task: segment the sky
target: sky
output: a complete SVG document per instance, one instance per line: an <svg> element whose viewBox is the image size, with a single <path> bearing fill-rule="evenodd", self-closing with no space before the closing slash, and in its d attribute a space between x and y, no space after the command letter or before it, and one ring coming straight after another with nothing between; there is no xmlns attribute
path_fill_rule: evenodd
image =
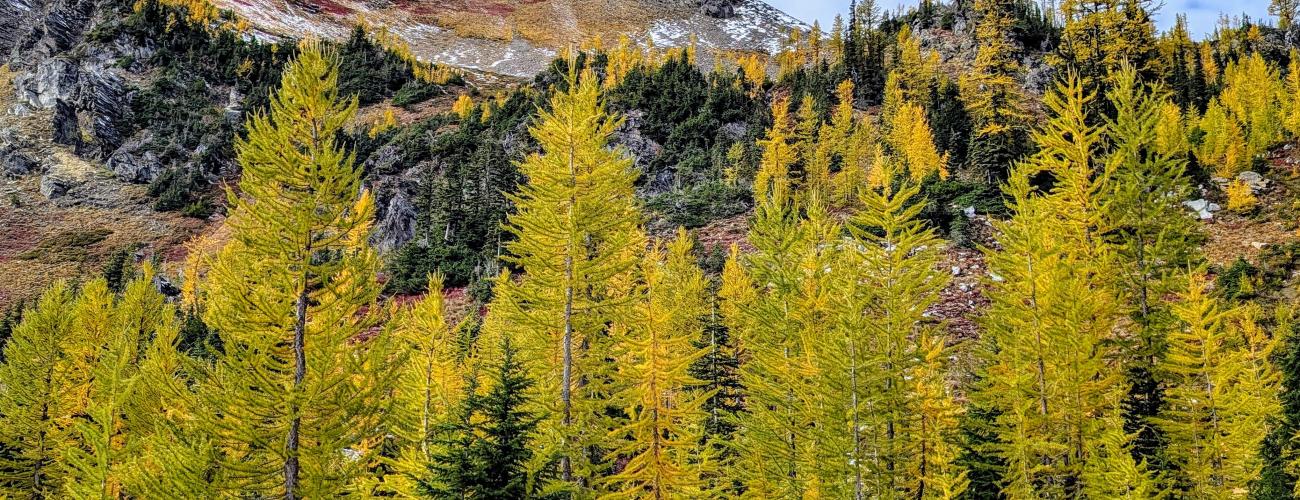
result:
<svg viewBox="0 0 1300 500"><path fill-rule="evenodd" d="M1162 30L1172 26L1176 13L1187 13L1189 27L1194 37L1201 37L1213 30L1221 11L1232 16L1247 14L1253 19L1262 19L1267 17L1268 0L1165 0L1163 8L1157 12L1157 23ZM810 24L817 19L825 29L830 26L836 14L847 13L849 0L764 0L768 3L799 19ZM915 5L920 0L879 0L879 5L891 8L900 5Z"/></svg>

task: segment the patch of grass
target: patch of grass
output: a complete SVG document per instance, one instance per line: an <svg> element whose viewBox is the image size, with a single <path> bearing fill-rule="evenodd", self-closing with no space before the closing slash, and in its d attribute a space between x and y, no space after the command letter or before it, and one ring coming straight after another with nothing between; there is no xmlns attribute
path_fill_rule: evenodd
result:
<svg viewBox="0 0 1300 500"><path fill-rule="evenodd" d="M21 260L45 260L49 261L84 260L88 253L87 248L105 240L114 231L104 228L95 228L91 229L80 229L65 231L43 240L34 248L20 254L16 257Z"/></svg>

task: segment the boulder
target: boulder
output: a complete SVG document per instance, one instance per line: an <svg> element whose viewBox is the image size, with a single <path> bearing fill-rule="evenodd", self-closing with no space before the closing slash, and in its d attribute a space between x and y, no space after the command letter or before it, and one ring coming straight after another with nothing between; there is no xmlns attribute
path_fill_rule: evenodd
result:
<svg viewBox="0 0 1300 500"><path fill-rule="evenodd" d="M233 85L229 91L226 105L223 109L223 114L226 120L231 123L239 123L243 115L243 97Z"/></svg>
<svg viewBox="0 0 1300 500"><path fill-rule="evenodd" d="M1219 211L1222 208L1217 204L1204 199L1199 199L1182 203L1197 214L1200 219L1205 220L1213 219L1213 212Z"/></svg>
<svg viewBox="0 0 1300 500"><path fill-rule="evenodd" d="M743 139L747 131L747 127L745 123L739 122L732 122L721 125L720 132L727 138L732 141Z"/></svg>
<svg viewBox="0 0 1300 500"><path fill-rule="evenodd" d="M1269 184L1269 180L1265 178L1259 173L1252 171L1243 171L1236 176L1237 180L1241 181L1251 188L1252 193L1258 193L1266 189Z"/></svg>
<svg viewBox="0 0 1300 500"><path fill-rule="evenodd" d="M153 279L152 283L157 292L164 296L166 299L170 300L180 296L182 292L180 288L173 284L171 281L159 274L156 274Z"/></svg>
<svg viewBox="0 0 1300 500"><path fill-rule="evenodd" d="M651 160L661 152L663 146L642 134L641 129L645 113L640 110L631 110L626 113L624 122L612 135L612 142L617 145L623 146L627 152L632 155L634 162L634 167L645 172Z"/></svg>
<svg viewBox="0 0 1300 500"><path fill-rule="evenodd" d="M0 130L0 171L4 176L14 178L26 175L39 170L40 164L28 154L21 150L22 141L10 130Z"/></svg>
<svg viewBox="0 0 1300 500"><path fill-rule="evenodd" d="M132 183L148 183L153 181L164 171L164 166L153 151L141 151L141 142L131 141L121 147L110 156L105 165L122 181Z"/></svg>
<svg viewBox="0 0 1300 500"><path fill-rule="evenodd" d="M75 97L78 81L78 66L62 56L43 60L37 64L34 71L17 75L13 81L14 91L19 101L33 107L46 109L55 107L60 100L70 100Z"/></svg>
<svg viewBox="0 0 1300 500"><path fill-rule="evenodd" d="M0 151L0 169L6 177L20 177L38 171L40 167L39 163L21 151L14 150L6 152Z"/></svg>
<svg viewBox="0 0 1300 500"><path fill-rule="evenodd" d="M39 187L40 193L48 199L55 199L65 196L72 189L80 185L83 181L67 176L54 173L48 173L40 178Z"/></svg>
<svg viewBox="0 0 1300 500"><path fill-rule="evenodd" d="M371 192L375 194L377 208L375 225L370 240L371 246L382 254L402 247L415 236L416 212L413 201L418 191L419 181L427 170L436 166L429 162L423 162L399 175L376 175L370 183Z"/></svg>

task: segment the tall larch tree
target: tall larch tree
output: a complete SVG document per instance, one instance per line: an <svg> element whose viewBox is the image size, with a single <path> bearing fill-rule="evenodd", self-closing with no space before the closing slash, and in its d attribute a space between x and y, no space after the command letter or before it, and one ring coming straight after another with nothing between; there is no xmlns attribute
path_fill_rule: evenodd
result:
<svg viewBox="0 0 1300 500"><path fill-rule="evenodd" d="M196 390L206 371L208 360L200 361L189 356L184 350L179 328L168 326L156 330L140 361L132 394L127 400L125 418L136 432L144 431L145 435L136 437L134 460L126 467L125 489L133 496L148 498L173 496L188 498L212 498L220 495L219 486L223 483L219 452L211 434L205 426L205 417L211 413ZM163 298L150 294L148 301L155 314L173 320L174 308L169 305L158 310ZM198 321L190 310L185 315L185 323ZM152 287L152 280L141 278L143 286Z"/></svg>
<svg viewBox="0 0 1300 500"><path fill-rule="evenodd" d="M975 33L978 48L972 71L963 75L960 80L961 95L973 122L974 129L970 139L969 156L971 167L991 182L1004 179L1013 161L1021 155L1025 148L1027 122L1026 99L1020 86L1022 70L1011 35L1015 20L1011 16L1014 0L976 0L974 7L978 20Z"/></svg>
<svg viewBox="0 0 1300 500"><path fill-rule="evenodd" d="M740 380L747 389L745 410L738 418L733 460L729 474L741 484L746 494L756 498L801 497L817 489L809 430L815 419L808 406L812 379L807 361L811 352L805 342L805 325L798 319L821 312L808 309L807 292L819 292L817 281L826 278L824 267L813 265L811 251L817 238L809 225L801 223L791 190L788 169L789 148L783 137L784 104L779 100L772 107L777 120L763 142L764 156L753 187L757 211L748 236L756 251L746 255L738 263L735 253L725 269L723 279L724 315L741 351Z"/></svg>
<svg viewBox="0 0 1300 500"><path fill-rule="evenodd" d="M1103 220L1098 192L1104 189L1107 173L1093 162L1103 129L1087 124L1086 108L1093 95L1086 94L1079 79L1072 77L1044 99L1051 118L1035 136L1041 151L1015 168L1005 189L1013 204L1014 218L999 224L1001 250L986 252L993 278L988 294L992 302L983 322L988 353L980 397L999 413L994 424L1000 441L995 447L1006 462L1003 493L1010 498L1031 498L1142 489L1149 478L1145 474L1127 479L1133 483L1124 487L1087 480L1088 464L1103 457L1123 458L1104 438L1116 436L1113 427L1121 424L1119 403L1127 385L1115 365L1112 345L1123 311L1108 275L1112 250L1098 238ZM1056 180L1049 192L1040 193L1030 179L1046 173Z"/></svg>
<svg viewBox="0 0 1300 500"><path fill-rule="evenodd" d="M951 465L956 452L951 442L959 409L949 395L944 377L942 334L925 319L925 312L938 301L938 292L947 284L947 275L936 272L940 249L938 236L918 219L924 203L919 203L920 184L889 172L895 168L883 163L877 167L885 170L881 184L861 192L859 204L862 209L848 221L850 239L837 270L835 331L824 339L821 360L830 374L821 389L830 391L826 403L841 409L840 420L826 430L851 439L842 454L849 456L853 475L836 479L854 484L854 498L902 497L925 498L952 498L962 492L963 476Z"/></svg>
<svg viewBox="0 0 1300 500"><path fill-rule="evenodd" d="M121 498L128 495L130 471L142 442L151 435L150 420L137 406L149 397L141 385L159 382L143 378L140 369L146 357L158 351L150 347L153 342L174 339L178 327L174 308L164 303L164 297L153 288L151 269L146 266L144 275L125 284L121 297L114 301L102 281L92 281L81 291L84 296L94 296L93 302L112 306L98 309L109 322L108 336L100 347L92 370L88 405L85 418L77 422L78 443L67 450L64 465L67 470L66 496L81 499Z"/></svg>
<svg viewBox="0 0 1300 500"><path fill-rule="evenodd" d="M703 272L695 265L689 238L684 230L680 230L667 249L653 248L646 253L637 269L639 291L629 313L613 327L614 346L613 357L619 366L613 374L623 391L615 397L625 406L630 421L613 431L613 437L623 440L614 453L628 458L622 470L607 479L616 486L606 498L654 499L704 497L713 464L709 453L713 447L703 442L705 417L701 406L711 394L699 390L702 382L689 373L690 366L709 351L694 344L703 333L709 306L705 293L707 285Z"/></svg>
<svg viewBox="0 0 1300 500"><path fill-rule="evenodd" d="M394 472L385 476L383 489L400 495L415 496L419 487L419 480L426 475L428 463L439 453L433 440L437 430L446 423L463 399L468 368L464 359L465 349L458 335L464 325L449 322L445 305L442 276L435 275L429 278L428 293L410 309L398 315L393 335L402 355L398 357L400 375L393 393L393 404L386 421L397 451L390 464Z"/></svg>
<svg viewBox="0 0 1300 500"><path fill-rule="evenodd" d="M1126 64L1114 77L1114 83L1108 96L1116 117L1107 121L1106 132L1112 150L1105 160L1112 181L1100 195L1105 201L1107 240L1113 243L1115 252L1116 283L1133 320L1135 333L1125 351L1130 392L1125 404L1128 431L1137 433L1136 446L1140 456L1155 459L1162 439L1146 421L1160 409L1161 388L1154 374L1164 349L1164 337L1174 321L1161 297L1179 290L1180 273L1199 259L1197 248L1198 226L1182 203L1192 191L1186 173L1186 160L1184 152L1162 147L1159 141L1163 104L1161 96L1138 81L1136 71Z"/></svg>
<svg viewBox="0 0 1300 500"><path fill-rule="evenodd" d="M1300 3L1295 0L1271 0L1269 8L1269 14L1278 18L1277 28L1285 32L1289 31L1293 25L1298 8L1300 8Z"/></svg>
<svg viewBox="0 0 1300 500"><path fill-rule="evenodd" d="M1283 127L1291 137L1300 137L1300 52L1293 48L1288 56L1290 60L1283 86L1284 95L1282 99L1283 105Z"/></svg>
<svg viewBox="0 0 1300 500"><path fill-rule="evenodd" d="M884 141L889 147L895 164L901 169L900 174L905 174L910 177L912 182L919 182L933 175L942 179L948 176L947 166L948 158L946 154L940 154L935 146L933 133L925 115L922 107L912 102L904 102L893 115ZM884 168L877 164L876 169Z"/></svg>
<svg viewBox="0 0 1300 500"><path fill-rule="evenodd" d="M501 314L505 330L518 341L520 357L534 382L540 422L533 471L557 461L561 480L552 489L589 490L596 487L604 453L609 449L607 411L613 390L608 384L609 337L607 327L626 307L627 297L616 294L615 280L623 280L636 263L636 251L646 243L639 229L640 218L632 186L637 174L625 153L610 147L610 136L622 121L604 111L596 78L587 71L580 77L571 71L562 90L557 91L530 131L542 148L519 164L521 172L528 180L511 198L516 207L505 228L517 238L508 245L506 259L523 271L518 280L498 280L498 294L491 307L491 315Z"/></svg>
<svg viewBox="0 0 1300 500"><path fill-rule="evenodd" d="M4 347L4 364L0 366L0 386L5 394L0 400L0 442L7 451L0 463L0 495L16 498L39 498L56 497L62 494L63 471L59 465L64 450L74 442L72 418L84 405L66 374L67 354L64 344L74 336L74 308L77 302L66 282L57 282L43 294L32 309L27 310Z"/></svg>
<svg viewBox="0 0 1300 500"><path fill-rule="evenodd" d="M1149 0L1061 0L1060 8L1064 21L1058 52L1049 59L1057 66L1077 72L1086 91L1103 95L1108 87L1107 75L1117 71L1125 63L1132 64L1144 81L1149 81L1158 73L1155 30L1152 14L1153 3ZM1097 113L1107 104L1104 100L1095 100L1090 103L1089 115L1094 119L1101 118Z"/></svg>
<svg viewBox="0 0 1300 500"><path fill-rule="evenodd" d="M222 464L228 489L288 498L337 496L344 492L369 461L354 457L377 432L389 370L375 357L383 354L358 337L369 329L376 296L378 259L367 243L374 212L373 198L361 186L362 169L336 139L355 114L356 98L340 99L336 61L317 42L307 41L285 69L280 86L271 100L268 114L258 113L249 120L247 137L236 142L236 152L242 171L238 195L229 194L231 238L208 273L206 323L219 332L225 347L202 394L212 411L208 425L225 455Z"/></svg>
<svg viewBox="0 0 1300 500"><path fill-rule="evenodd" d="M1250 482L1257 477L1263 464L1258 449L1280 407L1277 395L1279 379L1269 360L1274 344L1242 309L1225 309L1208 293L1206 279L1199 273L1190 273L1186 286L1172 307L1180 325L1169 336L1169 351L1161 367L1169 386L1164 407L1154 420L1169 437L1169 454L1178 465L1178 471L1171 486L1188 498L1229 498L1245 496Z"/></svg>

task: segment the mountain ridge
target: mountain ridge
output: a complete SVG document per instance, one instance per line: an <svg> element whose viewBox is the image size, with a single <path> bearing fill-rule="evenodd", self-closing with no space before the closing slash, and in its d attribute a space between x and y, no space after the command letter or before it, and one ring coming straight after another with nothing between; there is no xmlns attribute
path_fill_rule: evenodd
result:
<svg viewBox="0 0 1300 500"><path fill-rule="evenodd" d="M623 35L663 47L683 47L691 42L693 34L705 60L718 51L757 51L771 54L781 49L791 29L806 30L804 23L759 0L745 0L734 3L714 0L694 1L636 0L612 3L602 0L531 0L520 2L469 0L441 3L410 1L382 2L363 0L215 0L215 4L247 20L257 36L270 38L314 36L338 40L346 39L353 26L360 22L383 28L410 47L412 53L423 60L474 70L528 78L544 69L565 46L586 43L597 37L611 43Z"/></svg>

